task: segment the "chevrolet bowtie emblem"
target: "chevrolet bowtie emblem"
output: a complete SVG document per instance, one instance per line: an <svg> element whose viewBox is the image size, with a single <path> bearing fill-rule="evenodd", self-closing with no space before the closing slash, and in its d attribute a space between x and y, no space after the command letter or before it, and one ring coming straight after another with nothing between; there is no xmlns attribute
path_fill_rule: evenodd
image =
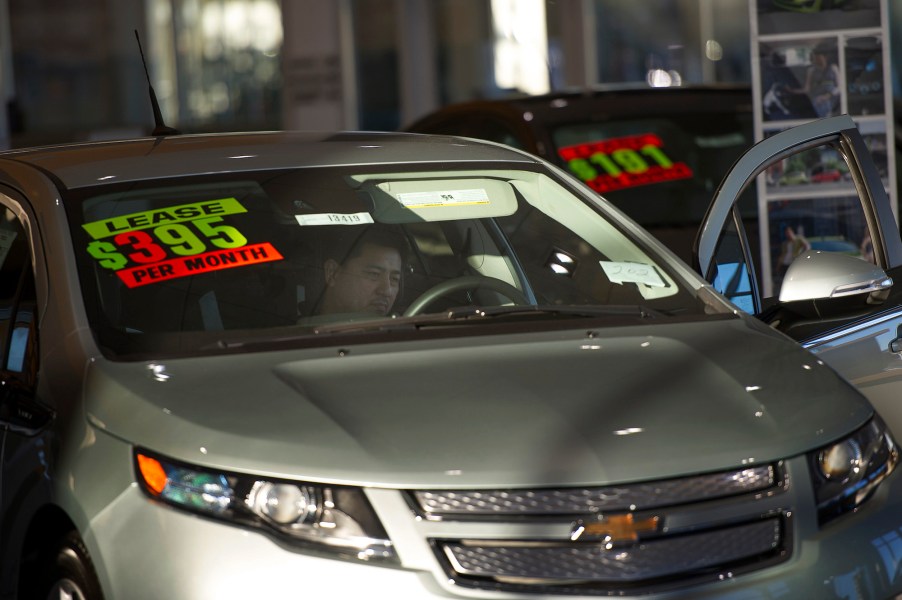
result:
<svg viewBox="0 0 902 600"><path fill-rule="evenodd" d="M632 513L620 515L601 516L595 520L586 521L582 520L576 521L571 529L570 539L574 541L589 538L609 544L620 542L633 542L638 540L640 534L657 532L660 519L657 515L639 519L636 519Z"/></svg>

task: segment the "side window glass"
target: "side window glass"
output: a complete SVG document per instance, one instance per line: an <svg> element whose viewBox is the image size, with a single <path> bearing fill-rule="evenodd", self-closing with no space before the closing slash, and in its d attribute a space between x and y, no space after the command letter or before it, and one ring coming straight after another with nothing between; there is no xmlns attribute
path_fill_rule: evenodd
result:
<svg viewBox="0 0 902 600"><path fill-rule="evenodd" d="M35 315L36 297L29 242L24 229L16 216L8 209L3 209L0 219L0 334L2 342L0 349L0 371L5 372L4 379L13 374L16 379L32 382L36 367L36 328Z"/></svg>
<svg viewBox="0 0 902 600"><path fill-rule="evenodd" d="M451 118L445 119L440 122L431 124L426 132L433 134L456 135L466 135L471 121L465 117Z"/></svg>
<svg viewBox="0 0 902 600"><path fill-rule="evenodd" d="M22 283L18 300L14 314L7 358L5 366L6 370L16 373L21 373L25 380L31 382L35 374L36 363L37 337L35 313L36 300L33 274L29 263L23 271Z"/></svg>
<svg viewBox="0 0 902 600"><path fill-rule="evenodd" d="M737 210L734 209L734 219L729 221L718 246L712 265L713 273L711 279L713 287L739 307L743 311L754 314L760 312L760 307L756 304L755 284L747 259L748 255L744 241L736 226Z"/></svg>
<svg viewBox="0 0 902 600"><path fill-rule="evenodd" d="M875 262L871 237L860 198L851 180L848 166L839 151L834 146L821 146L791 156L770 167L765 176L765 196L768 233L766 251L760 260L767 262L761 268L763 295L767 297L778 297L788 266L799 256L808 251L836 252Z"/></svg>
<svg viewBox="0 0 902 600"><path fill-rule="evenodd" d="M488 118L481 124L478 137L511 146L520 149L525 149L524 141L507 125L503 122Z"/></svg>
<svg viewBox="0 0 902 600"><path fill-rule="evenodd" d="M742 309L755 314L776 303L789 266L800 256L811 251L839 253L875 263L874 245L862 201L852 180L848 164L837 147L826 144L787 156L769 166L758 179L758 214L765 218L755 218L744 213L741 219L735 208L721 235L714 257L706 277L716 289L728 297Z"/></svg>

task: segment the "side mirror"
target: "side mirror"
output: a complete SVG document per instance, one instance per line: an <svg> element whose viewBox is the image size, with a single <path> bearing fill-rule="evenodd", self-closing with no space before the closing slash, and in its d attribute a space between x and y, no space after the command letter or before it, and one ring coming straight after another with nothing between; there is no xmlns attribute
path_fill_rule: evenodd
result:
<svg viewBox="0 0 902 600"><path fill-rule="evenodd" d="M809 251L800 255L791 263L786 272L779 295L780 302L790 302L802 300L815 300L867 294L887 290L893 285L893 281L880 267L856 257L838 253L818 251Z"/></svg>

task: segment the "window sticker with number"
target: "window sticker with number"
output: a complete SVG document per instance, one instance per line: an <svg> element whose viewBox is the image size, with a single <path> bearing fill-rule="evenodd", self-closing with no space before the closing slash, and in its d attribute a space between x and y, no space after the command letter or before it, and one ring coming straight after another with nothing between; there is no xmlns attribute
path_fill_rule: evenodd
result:
<svg viewBox="0 0 902 600"><path fill-rule="evenodd" d="M224 216L246 213L246 209L234 198L223 198L122 215L83 224L83 228L92 239L85 250L103 267L112 270L130 289L175 278L284 259L270 242L252 243L234 226L225 224Z"/></svg>
<svg viewBox="0 0 902 600"><path fill-rule="evenodd" d="M668 287L653 266L640 263L613 261L600 261L601 266L610 281L617 284L630 283L642 284L653 287Z"/></svg>
<svg viewBox="0 0 902 600"><path fill-rule="evenodd" d="M366 212L358 213L333 213L303 214L295 215L298 224L302 226L344 225L353 225L370 224L374 223L373 216Z"/></svg>
<svg viewBox="0 0 902 600"><path fill-rule="evenodd" d="M663 140L656 134L646 133L638 135L615 138L567 146L559 149L559 154L566 163L570 171L596 191L601 193L668 181L691 178L694 171L684 162L674 160L665 153Z"/></svg>

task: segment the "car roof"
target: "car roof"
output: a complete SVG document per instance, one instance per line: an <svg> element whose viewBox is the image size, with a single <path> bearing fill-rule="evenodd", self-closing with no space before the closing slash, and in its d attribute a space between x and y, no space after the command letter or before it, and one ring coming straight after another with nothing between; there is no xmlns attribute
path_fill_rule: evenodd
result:
<svg viewBox="0 0 902 600"><path fill-rule="evenodd" d="M194 175L275 169L373 164L420 164L458 162L510 162L537 163L536 159L526 154L494 143L453 137L402 133L354 132L250 132L241 133L185 135L73 144L0 152L0 159L26 163L44 172L69 189L92 186L105 182L120 182Z"/></svg>
<svg viewBox="0 0 902 600"><path fill-rule="evenodd" d="M455 115L481 112L523 119L528 112L528 120L543 123L561 123L579 120L610 120L639 116L652 117L658 114L709 114L713 112L752 113L752 89L747 85L727 84L657 88L645 86L615 87L565 90L541 95L468 101L448 105L419 119L404 129L412 131L426 130L435 120L444 120Z"/></svg>

